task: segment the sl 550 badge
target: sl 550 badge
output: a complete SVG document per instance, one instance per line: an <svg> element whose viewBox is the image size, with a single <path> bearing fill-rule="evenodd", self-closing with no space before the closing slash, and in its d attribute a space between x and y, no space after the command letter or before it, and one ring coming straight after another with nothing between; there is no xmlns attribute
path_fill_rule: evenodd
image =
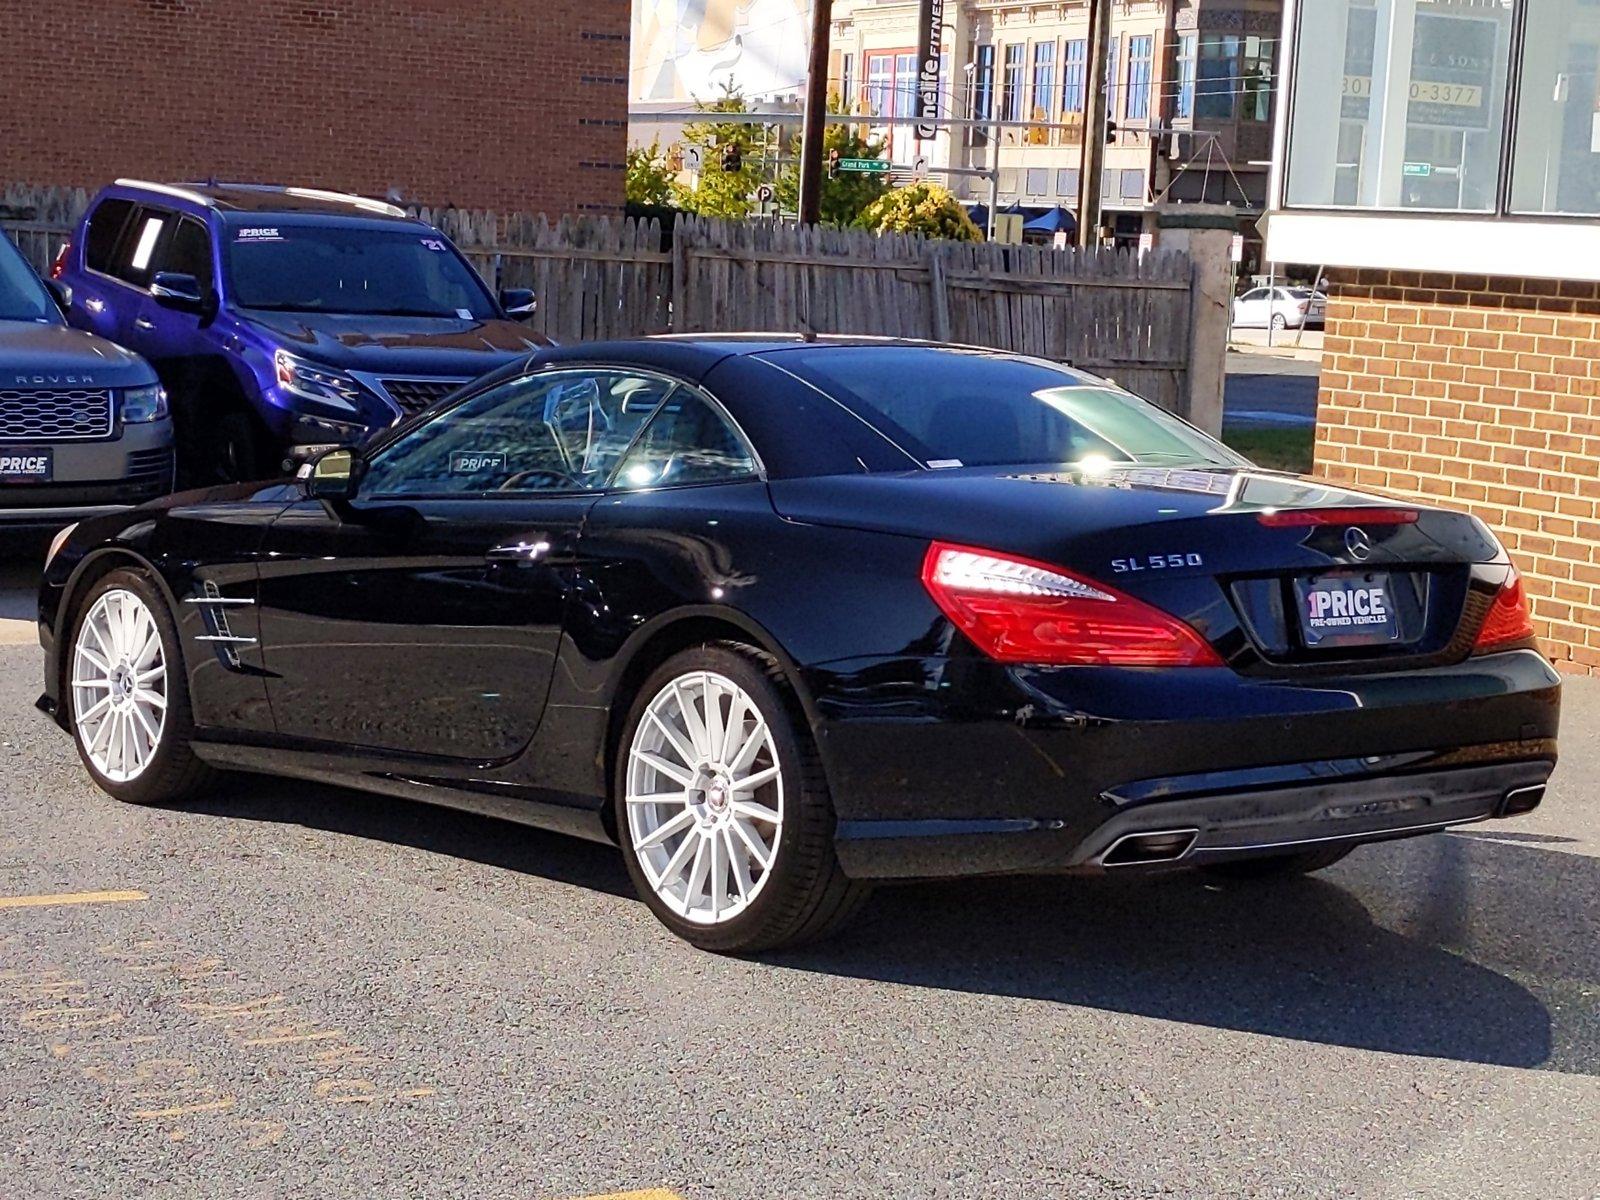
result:
<svg viewBox="0 0 1600 1200"><path fill-rule="evenodd" d="M1178 553L1174 554L1157 554L1138 557L1112 559L1112 569L1114 573L1124 573L1198 568L1203 566L1203 557L1197 553Z"/></svg>

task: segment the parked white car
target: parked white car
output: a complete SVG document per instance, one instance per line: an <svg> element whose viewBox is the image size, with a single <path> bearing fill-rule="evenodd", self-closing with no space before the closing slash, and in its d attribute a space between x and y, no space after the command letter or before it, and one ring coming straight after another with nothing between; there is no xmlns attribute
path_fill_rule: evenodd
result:
<svg viewBox="0 0 1600 1200"><path fill-rule="evenodd" d="M1271 328L1280 330L1305 326L1320 326L1325 323L1326 295L1308 288L1280 287L1256 287L1234 300L1233 323L1236 328Z"/></svg>

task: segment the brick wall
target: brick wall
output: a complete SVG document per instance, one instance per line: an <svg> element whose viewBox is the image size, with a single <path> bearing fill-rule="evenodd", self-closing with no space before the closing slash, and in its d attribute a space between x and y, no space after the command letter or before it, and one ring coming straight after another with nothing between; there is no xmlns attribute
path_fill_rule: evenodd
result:
<svg viewBox="0 0 1600 1200"><path fill-rule="evenodd" d="M1565 672L1600 674L1600 284L1353 270L1332 276L1317 444L1317 471L1332 480L1427 497L1471 510L1496 530L1525 575L1545 653Z"/></svg>
<svg viewBox="0 0 1600 1200"><path fill-rule="evenodd" d="M122 175L157 180L206 178L295 183L383 196L391 187L424 204L568 213L621 210L626 134L629 0L29 0L0 5L5 50L0 79L0 180L93 187Z"/></svg>

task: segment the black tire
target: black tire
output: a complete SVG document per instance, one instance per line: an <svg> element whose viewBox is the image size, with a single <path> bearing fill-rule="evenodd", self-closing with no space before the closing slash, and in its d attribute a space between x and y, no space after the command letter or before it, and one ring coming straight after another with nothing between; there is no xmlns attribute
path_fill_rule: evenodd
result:
<svg viewBox="0 0 1600 1200"><path fill-rule="evenodd" d="M162 592L146 571L119 568L96 582L78 609L69 640L64 644L63 705L80 759L99 788L120 801L144 805L179 803L215 785L219 774L196 757L192 750L194 728L180 638ZM78 727L77 690L72 684L76 651L88 617L103 594L119 590L134 593L150 611L161 640L161 651L166 669L166 714L155 753L141 774L127 782L108 778L93 762Z"/></svg>
<svg viewBox="0 0 1600 1200"><path fill-rule="evenodd" d="M871 893L871 886L844 876L834 849L836 818L819 756L798 703L775 659L750 647L731 642L707 644L677 654L655 670L638 691L616 749L613 797L616 826L626 867L640 897L667 928L696 947L717 953L744 955L790 947L826 938L848 923ZM645 875L632 841L626 798L629 750L649 703L674 679L699 671L713 671L732 681L752 699L773 735L784 787L785 803L782 837L765 883L744 911L718 925L702 924L680 917L656 894Z"/></svg>
<svg viewBox="0 0 1600 1200"><path fill-rule="evenodd" d="M1339 846L1317 850L1216 863L1200 868L1203 873L1216 877L1236 881L1265 881L1309 874L1333 866L1351 854L1356 846Z"/></svg>

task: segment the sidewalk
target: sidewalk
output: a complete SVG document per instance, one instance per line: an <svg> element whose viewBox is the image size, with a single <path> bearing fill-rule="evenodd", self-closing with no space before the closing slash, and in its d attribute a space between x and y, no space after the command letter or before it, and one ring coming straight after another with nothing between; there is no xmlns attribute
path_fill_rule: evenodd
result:
<svg viewBox="0 0 1600 1200"><path fill-rule="evenodd" d="M1269 346L1269 330L1235 329L1231 335L1230 352L1264 358L1277 358L1320 363L1324 345L1324 329L1270 331L1270 340L1273 344Z"/></svg>

